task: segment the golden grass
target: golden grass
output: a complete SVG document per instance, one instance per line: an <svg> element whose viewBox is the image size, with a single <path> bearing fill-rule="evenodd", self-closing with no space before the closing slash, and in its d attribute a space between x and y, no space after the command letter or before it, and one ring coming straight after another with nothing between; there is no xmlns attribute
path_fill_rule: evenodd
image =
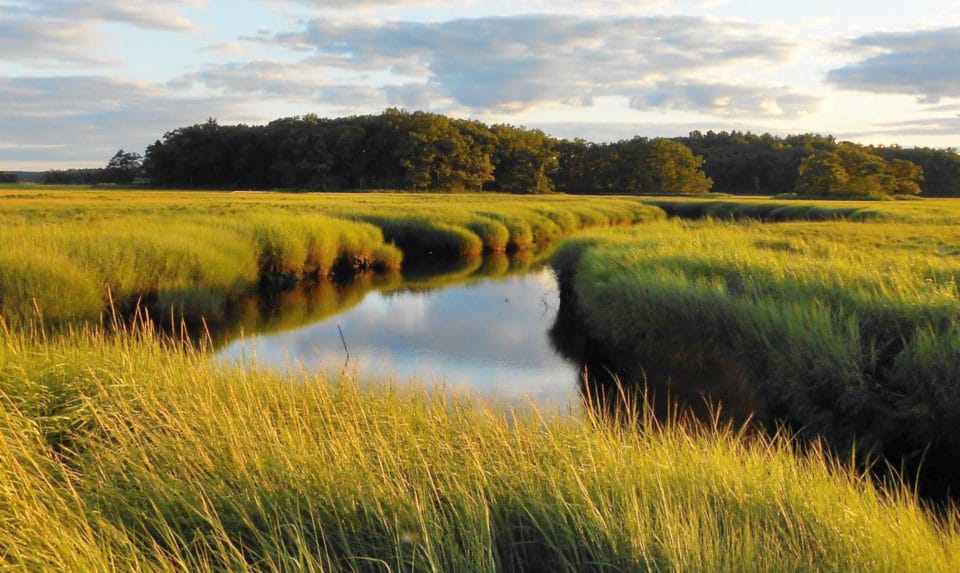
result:
<svg viewBox="0 0 960 573"><path fill-rule="evenodd" d="M953 222L778 223L671 222L635 230L582 236L564 243L553 261L575 296L589 332L608 349L610 367L638 379L646 364L669 363L681 356L719 363L737 376L735 395L748 396L748 413L769 420L785 417L808 434L825 436L843 452L856 442L862 454L880 454L946 483L956 483L960 441L956 436L960 398L956 382L960 373L960 232ZM675 388L682 392L685 382L679 380Z"/></svg>
<svg viewBox="0 0 960 573"><path fill-rule="evenodd" d="M229 192L156 192L127 190L89 191L29 188L7 191L0 202L0 239L5 247L0 257L0 315L11 321L43 320L52 323L91 321L116 304L123 312L138 303L158 313L174 309L189 320L222 321L227 305L259 282L286 287L303 278L323 278L338 269L351 275L358 269L398 270L404 257L475 257L484 252L520 251L552 241L581 228L629 224L664 217L661 211L631 199L528 198L486 194L442 195L390 193L346 194L312 194Z"/></svg>
<svg viewBox="0 0 960 573"><path fill-rule="evenodd" d="M762 439L725 427L674 421L658 425L641 406L612 426L597 419L536 412L507 414L496 405L394 385L361 385L348 377L330 381L310 374L292 375L210 361L207 355L139 332L113 338L91 333L44 340L8 332L0 346L0 472L0 562L15 568L75 570L388 570L443 571L649 569L740 571L840 570L950 571L957 568L960 546L955 514L936 519L901 488L882 493L851 469L828 461L815 450L800 455L785 438Z"/></svg>

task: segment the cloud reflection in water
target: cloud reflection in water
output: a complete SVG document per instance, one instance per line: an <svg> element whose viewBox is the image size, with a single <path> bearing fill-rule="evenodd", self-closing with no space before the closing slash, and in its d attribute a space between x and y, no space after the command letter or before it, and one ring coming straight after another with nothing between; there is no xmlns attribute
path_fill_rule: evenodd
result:
<svg viewBox="0 0 960 573"><path fill-rule="evenodd" d="M337 325L341 325L350 353L350 368L356 368L362 379L415 379L429 387L468 388L480 394L514 400L528 397L538 405L563 406L577 402L577 366L561 356L550 343L548 331L555 320L559 299L555 278L549 270L430 290L370 291L360 303L339 314L296 329L235 341L217 355L230 361L255 356L258 364L283 368L294 364L335 375L344 367L345 356Z"/></svg>

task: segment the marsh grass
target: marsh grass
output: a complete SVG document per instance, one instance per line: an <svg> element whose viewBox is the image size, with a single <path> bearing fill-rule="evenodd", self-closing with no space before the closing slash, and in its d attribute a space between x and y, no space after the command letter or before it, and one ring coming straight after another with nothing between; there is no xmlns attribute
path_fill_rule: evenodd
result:
<svg viewBox="0 0 960 573"><path fill-rule="evenodd" d="M477 257L482 253L520 252L550 242L584 227L603 227L662 219L663 212L632 199L528 198L483 194L443 195L390 193L324 194L157 192L117 189L93 190L22 187L8 192L0 202L0 243L0 316L11 322L28 322L40 317L52 325L94 321L113 303L130 314L137 305L148 307L155 315L173 309L192 324L222 322L229 305L257 285L285 289L304 279L321 280L331 275L350 276L369 269L388 274L400 270L404 257L434 260Z"/></svg>
<svg viewBox="0 0 960 573"><path fill-rule="evenodd" d="M214 319L222 315L226 299L238 296L261 280L327 275L341 258L348 260L350 265L368 265L397 270L402 256L396 248L384 244L379 229L372 226L322 217L252 215L248 217L191 218L133 217L117 221L63 222L35 225L14 222L0 229L0 239L8 245L0 259L0 304L4 316L13 321L32 319L36 308L52 323L94 318L106 308L111 296L118 305L152 304L157 311L180 307L186 316Z"/></svg>
<svg viewBox="0 0 960 573"><path fill-rule="evenodd" d="M548 253L531 248L581 229L658 221L664 212L633 200L380 194L311 196L260 194L34 191L12 191L0 206L0 238L11 247L0 254L0 303L15 323L0 321L0 567L33 570L308 570L328 571L841 570L952 571L960 567L960 528L952 505L929 511L899 482L880 488L856 466L852 449L834 443L829 456L817 440L801 442L779 432L770 437L710 418L703 420L681 413L661 419L640 392L622 392L619 408L609 413L578 404L580 415L508 406L453 392L430 392L406 381L358 380L348 372L334 380L292 367L282 372L212 359L212 339L168 338L149 325L150 306L135 327L46 329L48 314L64 320L101 312L112 296L156 292L153 304L197 308L213 315L225 293L238 293L243 320L260 321L263 309L242 294L265 276L318 276L339 264L399 263L400 249L388 241L394 225L426 249L445 244L455 256L443 276L410 277L415 289L468 280L479 272L508 273L535 263ZM909 222L739 224L666 222L584 235L566 241L552 259L587 314L589 329L629 363L645 345L693 344L714 348L743 365L810 428L832 437L879 427L911 430L905 451L934 433L950 440L960 331L956 326L959 239L948 222L960 219L947 203L914 202L889 208ZM276 329L351 304L368 288L388 288L397 277L365 274L357 290L308 290L304 282L277 294L288 315L269 324Z"/></svg>
<svg viewBox="0 0 960 573"><path fill-rule="evenodd" d="M858 221L891 218L891 212L877 209L872 206L865 206L862 201L839 204L824 200L815 202L807 201L746 201L741 199L721 200L688 199L684 200L646 199L646 203L663 209L669 216L685 219L756 220L768 222L801 221L832 221L841 220Z"/></svg>
<svg viewBox="0 0 960 573"><path fill-rule="evenodd" d="M590 333L609 347L613 367L634 377L642 371L642 362L686 350L688 356L716 357L740 374L758 399L749 405L760 418L785 418L808 434L825 436L843 452L856 443L862 454L885 454L896 465L904 461L911 473L920 468L937 488L957 483L960 446L955 430L960 420L960 392L956 383L960 365L960 300L957 285L960 274L960 261L941 253L956 247L956 234L948 224L894 223L785 223L780 225L675 222L630 233L623 232L584 237L564 243L553 262L573 289Z"/></svg>
<svg viewBox="0 0 960 573"><path fill-rule="evenodd" d="M786 437L762 438L728 426L677 419L657 422L640 402L621 412L621 424L584 413L580 418L528 409L518 412L451 393L430 393L399 382L361 383L347 375L333 381L308 373L281 374L251 365L237 366L210 360L204 349L160 337L147 328L118 336L89 331L45 339L7 330L0 346L0 518L1 562L11 568L74 570L407 570L412 571L579 570L848 570L955 571L960 544L954 511L935 518L903 488L880 491L848 466L831 461L814 448L799 454Z"/></svg>

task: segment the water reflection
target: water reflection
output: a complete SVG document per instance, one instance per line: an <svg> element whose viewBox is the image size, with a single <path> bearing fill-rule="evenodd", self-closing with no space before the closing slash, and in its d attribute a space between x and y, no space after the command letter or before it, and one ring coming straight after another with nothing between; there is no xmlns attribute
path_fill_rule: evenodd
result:
<svg viewBox="0 0 960 573"><path fill-rule="evenodd" d="M531 400L539 406L565 406L578 402L578 388L570 382L576 378L580 364L556 351L548 334L556 319L560 301L556 280L551 270L544 267L541 256L526 255L511 258L504 256L464 261L440 273L408 269L403 277L368 278L345 285L315 285L277 294L274 300L252 299L241 305L236 328L250 335L227 343L217 355L224 360L255 359L258 363L283 368L297 363L308 369L335 374L343 370L346 360L344 341L350 354L346 367L357 372L362 379L394 377L401 382L414 377L427 385L469 389L480 394L510 400Z"/></svg>
<svg viewBox="0 0 960 573"><path fill-rule="evenodd" d="M555 276L544 266L549 252L528 253L426 262L405 268L403 276L362 275L346 283L303 283L287 291L255 294L233 305L228 326L217 332L221 360L256 360L259 364L283 368L294 365L335 375L346 368L366 379L416 379L428 386L442 386L508 399L529 399L539 406L564 406L584 402L616 414L625 397L637 404L647 401L661 420L680 407L706 420L712 417L711 403L724 402L724 414L743 421L754 412L751 393L742 387L743 378L736 369L698 357L684 356L682 347L665 360L662 348L648 356L608 349L587 335L572 288L561 296ZM640 396L623 395L639 390ZM625 388L617 386L622 375Z"/></svg>

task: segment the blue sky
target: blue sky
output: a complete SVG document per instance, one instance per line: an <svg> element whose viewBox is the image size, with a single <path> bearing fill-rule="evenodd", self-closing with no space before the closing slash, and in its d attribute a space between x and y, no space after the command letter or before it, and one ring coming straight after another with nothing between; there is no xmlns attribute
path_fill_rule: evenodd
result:
<svg viewBox="0 0 960 573"><path fill-rule="evenodd" d="M781 134L815 132L867 143L960 147L960 0L898 2L809 0L801 3L735 0L456 1L376 0L127 0L0 0L0 169L39 169L103 165L118 148L140 152L167 131L215 117L222 123L262 123L278 117L311 113L330 116L375 113L392 106L541 128L554 135L608 141L634 136L681 136L694 129L743 130Z"/></svg>

